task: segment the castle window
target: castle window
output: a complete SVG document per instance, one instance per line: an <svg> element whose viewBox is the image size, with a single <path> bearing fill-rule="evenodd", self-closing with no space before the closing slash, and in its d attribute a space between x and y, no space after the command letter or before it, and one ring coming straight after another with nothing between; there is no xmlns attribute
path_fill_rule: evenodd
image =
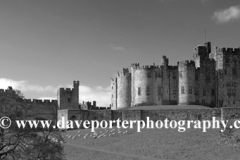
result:
<svg viewBox="0 0 240 160"><path fill-rule="evenodd" d="M195 80L198 81L198 75L196 73Z"/></svg>
<svg viewBox="0 0 240 160"><path fill-rule="evenodd" d="M185 86L181 86L181 94L185 94L184 87Z"/></svg>
<svg viewBox="0 0 240 160"><path fill-rule="evenodd" d="M176 76L173 72L173 79L176 79Z"/></svg>
<svg viewBox="0 0 240 160"><path fill-rule="evenodd" d="M227 87L231 87L231 82L229 80L226 85Z"/></svg>
<svg viewBox="0 0 240 160"><path fill-rule="evenodd" d="M151 87L147 86L146 95L150 96L148 95L150 95L150 88Z"/></svg>
<svg viewBox="0 0 240 160"><path fill-rule="evenodd" d="M173 95L176 95L177 93L175 89L173 91Z"/></svg>
<svg viewBox="0 0 240 160"><path fill-rule="evenodd" d="M158 86L158 95L160 96L162 91L161 90L161 86Z"/></svg>
<svg viewBox="0 0 240 160"><path fill-rule="evenodd" d="M232 85L234 87L236 87L236 82L233 82Z"/></svg>
<svg viewBox="0 0 240 160"><path fill-rule="evenodd" d="M141 87L138 87L138 95L141 96Z"/></svg>
<svg viewBox="0 0 240 160"><path fill-rule="evenodd" d="M196 89L195 91L195 95L199 95L199 91Z"/></svg>
<svg viewBox="0 0 240 160"><path fill-rule="evenodd" d="M233 88L232 91L232 95L235 96L236 96L236 88Z"/></svg>
<svg viewBox="0 0 240 160"><path fill-rule="evenodd" d="M67 101L70 102L71 102L71 98L68 98Z"/></svg>
<svg viewBox="0 0 240 160"><path fill-rule="evenodd" d="M206 96L206 91L207 90L203 89L203 96Z"/></svg>
<svg viewBox="0 0 240 160"><path fill-rule="evenodd" d="M215 94L215 92L213 88L211 91L211 95L214 96Z"/></svg>
<svg viewBox="0 0 240 160"><path fill-rule="evenodd" d="M210 76L208 76L210 75L206 76L206 82L210 82Z"/></svg>
<svg viewBox="0 0 240 160"><path fill-rule="evenodd" d="M231 89L227 89L227 95L230 96L231 96Z"/></svg>
<svg viewBox="0 0 240 160"><path fill-rule="evenodd" d="M148 78L151 78L151 72L148 72L147 75Z"/></svg>
<svg viewBox="0 0 240 160"><path fill-rule="evenodd" d="M232 73L235 77L237 75L237 71L235 66L232 70Z"/></svg>
<svg viewBox="0 0 240 160"><path fill-rule="evenodd" d="M192 94L192 87L190 85L189 90L189 94Z"/></svg>
<svg viewBox="0 0 240 160"><path fill-rule="evenodd" d="M229 64L229 58L226 57L225 63L228 64Z"/></svg>
<svg viewBox="0 0 240 160"><path fill-rule="evenodd" d="M182 72L183 71L179 71L179 77L182 78L183 77Z"/></svg>

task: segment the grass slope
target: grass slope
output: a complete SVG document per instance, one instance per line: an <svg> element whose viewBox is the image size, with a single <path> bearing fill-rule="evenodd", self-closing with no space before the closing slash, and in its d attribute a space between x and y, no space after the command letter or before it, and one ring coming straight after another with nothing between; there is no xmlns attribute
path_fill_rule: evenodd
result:
<svg viewBox="0 0 240 160"><path fill-rule="evenodd" d="M167 109L210 109L210 107L208 107L200 105L159 105L157 106L140 106L129 108L127 109L130 110L152 110Z"/></svg>
<svg viewBox="0 0 240 160"><path fill-rule="evenodd" d="M70 160L86 160L90 159L107 160L118 160L122 159L127 160L148 159L173 160L221 160L240 160L240 148L226 145L222 146L218 144L219 131L215 129L210 129L204 133L199 129L188 129L184 132L178 132L177 129L144 129L139 133L136 132L136 129L128 129L128 132L124 134L120 133L118 134L116 130L114 135L107 135L109 131L105 134L108 136L94 139L92 137L82 138L86 133L90 133L90 129L80 130L80 134L78 131L69 131L63 134L65 137L66 142L64 145L67 159ZM66 135L76 136L74 139L66 137ZM97 132L105 132L105 130L101 129L97 129ZM121 131L125 131L122 128ZM79 133L81 136L79 137Z"/></svg>

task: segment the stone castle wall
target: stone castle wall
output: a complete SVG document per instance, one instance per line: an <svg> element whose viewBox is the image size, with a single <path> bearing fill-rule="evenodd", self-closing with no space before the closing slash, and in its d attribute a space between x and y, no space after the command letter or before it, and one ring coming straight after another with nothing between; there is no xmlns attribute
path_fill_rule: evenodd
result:
<svg viewBox="0 0 240 160"><path fill-rule="evenodd" d="M57 108L58 110L57 104L57 100L50 100L32 99L18 99L18 103L22 105L25 109L24 110L24 114L26 114L28 116L25 118L30 119L42 119L55 120L57 117ZM13 96L16 95L15 91L13 89L9 89L5 90L4 89L0 89L0 100L1 98L5 98L10 102L7 102L11 105L16 103L15 99L11 99L16 96ZM0 112L3 113L3 107L0 107ZM12 101L12 102L9 101L13 100ZM15 94L13 95L11 94Z"/></svg>
<svg viewBox="0 0 240 160"><path fill-rule="evenodd" d="M240 108L232 108L226 107L228 108L220 108L198 109L170 109L148 110L116 110L94 111L84 111L79 113L79 119L77 120L96 120L100 122L100 121L105 120L109 121L110 120L118 120L116 119L125 120L141 120L146 121L147 117L155 122L159 120L164 121L165 119L178 121L179 120L212 120L212 117L217 117L215 118L220 119L222 118L223 120L234 119L240 118Z"/></svg>
<svg viewBox="0 0 240 160"><path fill-rule="evenodd" d="M240 74L240 49L238 48L232 49L234 48L223 48L221 49L217 49L216 54L216 62L218 65L217 71L218 81L218 87L219 85L218 92L218 105L221 107L225 107L227 106L232 107L236 107L240 105L240 98L239 100L240 93L239 88L240 90L240 80L239 82Z"/></svg>
<svg viewBox="0 0 240 160"><path fill-rule="evenodd" d="M233 48L224 49L226 48L218 49L217 47L215 53L211 53L211 43L207 41L204 45L200 45L194 49L193 61L186 61L178 62L178 66L169 66L169 61L167 57L163 55L160 66L150 65L152 66L140 66L139 63L132 64L130 68L130 79L120 80L117 76L117 81L112 81L112 88L116 88L112 90L112 102L111 100L112 109L114 110L132 107L140 105L160 105L177 104L181 105L190 104L196 104L214 107L225 107L223 106L235 107L239 106L240 102L240 48L232 49ZM131 96L131 102L126 103L120 99L126 99L125 95ZM127 94L116 91L120 88L124 88Z"/></svg>

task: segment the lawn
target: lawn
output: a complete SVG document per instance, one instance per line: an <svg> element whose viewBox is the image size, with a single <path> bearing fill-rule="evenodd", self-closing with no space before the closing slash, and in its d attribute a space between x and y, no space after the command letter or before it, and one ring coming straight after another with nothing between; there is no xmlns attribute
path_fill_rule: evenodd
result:
<svg viewBox="0 0 240 160"><path fill-rule="evenodd" d="M225 145L219 145L219 131L216 129L210 129L204 133L199 129L188 129L184 132L178 132L177 129L143 129L141 133L136 132L136 129L128 129L126 134L126 130L121 129L121 133L118 133L118 128L113 131L109 130L107 132L103 129L97 129L97 132L104 132L107 137L94 138L89 136L85 139L83 135L91 134L90 129L81 129L80 134L78 130L64 132L63 135L66 142L64 145L67 160L131 160L145 159L150 160L152 159L167 160L239 160L240 158L240 147ZM70 139L66 135L71 135ZM116 133L113 136L112 133ZM76 136L73 139L72 136Z"/></svg>
<svg viewBox="0 0 240 160"><path fill-rule="evenodd" d="M166 109L210 109L210 107L208 107L200 105L156 105L158 106L154 105L156 106L140 106L129 108L127 109L130 110L151 110Z"/></svg>

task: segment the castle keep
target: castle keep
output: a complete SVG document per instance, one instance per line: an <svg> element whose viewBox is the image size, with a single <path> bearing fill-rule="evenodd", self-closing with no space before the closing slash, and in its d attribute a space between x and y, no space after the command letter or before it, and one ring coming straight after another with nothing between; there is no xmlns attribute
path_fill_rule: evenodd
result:
<svg viewBox="0 0 240 160"><path fill-rule="evenodd" d="M184 105L193 104L214 107L237 107L240 103L240 91L239 93L240 85L240 48L215 48L215 52L211 52L211 43L207 41L204 45L200 45L194 49L193 60L189 61L181 61L175 66L171 66L167 57L163 56L160 65L141 66L137 63L131 65L130 69L124 68L120 73L119 71L116 77L111 79L111 109L114 110L128 108L140 105Z"/></svg>

